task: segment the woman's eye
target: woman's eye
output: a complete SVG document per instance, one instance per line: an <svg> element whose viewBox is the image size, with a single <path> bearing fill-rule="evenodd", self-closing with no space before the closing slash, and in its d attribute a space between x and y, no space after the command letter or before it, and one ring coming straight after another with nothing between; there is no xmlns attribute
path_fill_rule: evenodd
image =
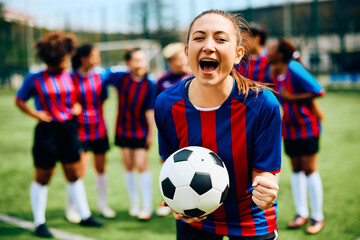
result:
<svg viewBox="0 0 360 240"><path fill-rule="evenodd" d="M226 42L228 40L225 38L218 38L218 41L222 42Z"/></svg>
<svg viewBox="0 0 360 240"><path fill-rule="evenodd" d="M194 40L201 40L205 38L202 37L194 37Z"/></svg>

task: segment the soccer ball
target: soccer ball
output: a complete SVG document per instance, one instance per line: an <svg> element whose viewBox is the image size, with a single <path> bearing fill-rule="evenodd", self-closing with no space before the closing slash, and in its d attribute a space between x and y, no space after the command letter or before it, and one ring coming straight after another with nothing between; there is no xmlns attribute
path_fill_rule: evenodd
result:
<svg viewBox="0 0 360 240"><path fill-rule="evenodd" d="M177 213L181 213L188 217L199 217L207 215L216 210L224 201L228 192L229 184L229 179L227 170L225 165L218 155L206 148L194 146L190 146L181 149L175 152L167 158L161 169L159 179L160 190L163 198L167 205Z"/></svg>

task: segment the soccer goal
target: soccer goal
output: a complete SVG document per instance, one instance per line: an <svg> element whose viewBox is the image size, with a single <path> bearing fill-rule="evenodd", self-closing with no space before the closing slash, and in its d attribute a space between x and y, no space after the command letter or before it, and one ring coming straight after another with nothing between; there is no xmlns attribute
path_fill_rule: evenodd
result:
<svg viewBox="0 0 360 240"><path fill-rule="evenodd" d="M149 70L153 75L157 77L164 73L165 65L164 60L161 51L161 46L159 42L153 40L141 39L136 39L134 40L111 41L105 42L99 42L95 43L96 47L99 49L102 54L103 65L106 67L110 67L112 65L124 65L123 58L123 52L128 49L137 48L141 48L146 55L149 65ZM121 58L119 53L122 53Z"/></svg>

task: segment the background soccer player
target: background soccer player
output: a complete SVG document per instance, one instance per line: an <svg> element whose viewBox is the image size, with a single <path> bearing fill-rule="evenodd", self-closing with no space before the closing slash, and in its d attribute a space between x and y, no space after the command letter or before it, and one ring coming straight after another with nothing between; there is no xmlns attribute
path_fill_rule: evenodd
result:
<svg viewBox="0 0 360 240"><path fill-rule="evenodd" d="M140 49L133 49L126 52L125 57L125 62L129 69L129 72L111 72L110 70L106 81L110 84L114 85L118 93L118 109L115 145L121 147L122 159L125 170L125 177L131 205L129 211L130 216L136 216L142 220L149 220L152 216L152 177L149 170L148 151L153 141L153 136L155 124L154 121L154 106L156 95L156 86L151 76L147 72L147 62L144 52ZM140 211L140 204L137 192L135 171L140 172L140 183L142 199L142 208Z"/></svg>
<svg viewBox="0 0 360 240"><path fill-rule="evenodd" d="M31 202L36 229L35 234L42 237L51 237L52 235L45 224L45 214L49 182L56 169L56 161L60 160L64 170L65 177L68 182L66 186L70 197L75 204L79 212L81 219L80 224L86 226L100 226L103 224L93 218L89 209L83 182L80 178L82 169L80 164L79 145L77 130L77 121L75 115L80 113L81 107L75 106L76 100L76 94L75 89L69 73L64 70L69 66L71 56L76 48L76 40L75 35L58 31L54 31L46 34L36 43L37 54L46 65L46 70L33 74L28 74L16 95L15 102L17 107L28 115L39 121L35 129L35 133L33 149L33 153L35 172L34 180L31 185ZM35 110L25 102L34 96L35 104Z"/></svg>
<svg viewBox="0 0 360 240"><path fill-rule="evenodd" d="M267 58L267 51L265 47L266 42L267 38L267 31L265 27L259 24L255 23L249 23L249 29L243 29L242 33L245 48L248 52L248 61L243 61L239 64L236 67L240 74L252 80L263 83L271 83L270 68Z"/></svg>
<svg viewBox="0 0 360 240"><path fill-rule="evenodd" d="M288 39L280 39L273 42L270 46L268 55L272 73L274 76L273 81L275 85L275 89L279 94L279 98L283 108L282 128L286 155L290 157L293 170L291 185L297 214L294 220L288 223L288 228L298 228L304 225L308 221L309 213L307 203L307 190L309 193L311 208L311 220L306 232L313 234L318 233L325 225L322 206L323 202L323 192L321 179L317 169L317 164L319 145L319 139L321 131L320 121L318 111L313 109L313 104L314 98L324 95L325 91L316 80L304 67L300 62L294 60L294 52L297 51L295 45Z"/></svg>
<svg viewBox="0 0 360 240"><path fill-rule="evenodd" d="M99 50L90 44L84 44L78 48L72 59L73 72L71 76L75 85L77 96L77 101L81 104L82 110L78 118L78 132L80 141L81 155L81 160L83 164L83 176L88 168L89 156L88 150L93 151L94 159L93 165L96 172L96 182L98 197L98 205L100 213L105 217L110 218L115 217L115 212L108 206L106 198L107 188L105 169L106 167L106 151L110 148L107 133L103 112L103 104L107 96L107 92L103 83L105 79L94 69L100 64L101 59ZM67 217L70 221L73 214L71 201L67 208Z"/></svg>
<svg viewBox="0 0 360 240"><path fill-rule="evenodd" d="M238 74L233 65L240 63L244 53L244 49L241 45L241 38L240 27L244 27L243 20L223 11L217 10L209 10L197 16L190 25L187 41L186 52L194 76L176 84L171 88L161 93L156 100L155 115L159 136L159 151L163 161L178 149L188 146L200 146L205 147L217 153L224 162L229 173L230 183L229 191L223 205L213 213L204 218L186 218L181 214L173 212L174 216L177 220L177 239L222 239L225 234L231 239L276 239L277 235L276 212L277 205L276 200L278 185L275 174L280 171L281 161L281 123L279 105L273 93L265 87Z"/></svg>
<svg viewBox="0 0 360 240"><path fill-rule="evenodd" d="M172 43L166 46L163 50L163 54L166 60L169 70L165 74L160 77L156 83L157 88L159 93L163 91L178 82L184 79L188 75L190 74L190 71L187 60L184 50L185 44L178 42Z"/></svg>

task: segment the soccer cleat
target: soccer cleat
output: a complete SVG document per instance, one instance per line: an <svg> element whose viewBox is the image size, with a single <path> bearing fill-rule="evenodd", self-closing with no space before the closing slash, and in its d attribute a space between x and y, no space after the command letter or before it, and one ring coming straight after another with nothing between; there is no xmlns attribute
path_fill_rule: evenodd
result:
<svg viewBox="0 0 360 240"><path fill-rule="evenodd" d="M84 226L100 227L104 225L104 223L99 221L94 218L95 217L90 216L89 218L81 220L79 224L83 226Z"/></svg>
<svg viewBox="0 0 360 240"><path fill-rule="evenodd" d="M309 225L306 229L306 232L309 234L316 234L320 232L325 225L325 222L323 221L319 221L312 219L311 220L311 221Z"/></svg>
<svg viewBox="0 0 360 240"><path fill-rule="evenodd" d="M81 219L80 215L79 214L75 209L69 208L66 211L65 216L67 220L68 221L72 223L80 223Z"/></svg>
<svg viewBox="0 0 360 240"><path fill-rule="evenodd" d="M52 238L53 236L51 232L50 232L45 224L40 224L40 225L36 227L35 232L36 235L40 237L48 238Z"/></svg>
<svg viewBox="0 0 360 240"><path fill-rule="evenodd" d="M302 226L308 222L308 218L301 217L300 215L296 215L295 219L289 222L287 226L289 228L293 229L302 227Z"/></svg>
<svg viewBox="0 0 360 240"><path fill-rule="evenodd" d="M156 211L156 215L160 217L164 217L168 216L171 211L169 207L165 206L159 206Z"/></svg>
<svg viewBox="0 0 360 240"><path fill-rule="evenodd" d="M152 210L150 209L144 209L140 211L137 217L138 217L139 220L150 220L152 217Z"/></svg>
<svg viewBox="0 0 360 240"><path fill-rule="evenodd" d="M102 216L106 218L114 218L116 215L115 211L110 208L107 206L105 207L100 209L99 211Z"/></svg>

